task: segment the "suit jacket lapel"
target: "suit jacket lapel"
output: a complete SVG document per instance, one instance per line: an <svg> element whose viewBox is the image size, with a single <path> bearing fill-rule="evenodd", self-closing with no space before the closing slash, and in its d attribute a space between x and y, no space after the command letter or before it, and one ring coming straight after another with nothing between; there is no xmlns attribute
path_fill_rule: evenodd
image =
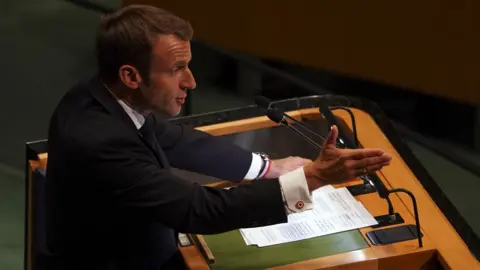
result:
<svg viewBox="0 0 480 270"><path fill-rule="evenodd" d="M151 152L152 150L160 164L167 168L169 167L168 161L163 153L162 149L156 149L149 144L141 134L135 125L130 117L121 106L116 99L106 88L103 84L98 76L96 76L89 81L90 86L88 88L93 97L97 100L115 117L119 118L130 128L139 136L146 146L150 148Z"/></svg>
<svg viewBox="0 0 480 270"><path fill-rule="evenodd" d="M108 112L109 112L116 117L120 119L131 128L139 134L137 129L135 125L129 116L121 106L116 99L106 88L101 81L98 76L94 76L89 82L90 86L88 88L93 97L102 104L102 106L106 108Z"/></svg>

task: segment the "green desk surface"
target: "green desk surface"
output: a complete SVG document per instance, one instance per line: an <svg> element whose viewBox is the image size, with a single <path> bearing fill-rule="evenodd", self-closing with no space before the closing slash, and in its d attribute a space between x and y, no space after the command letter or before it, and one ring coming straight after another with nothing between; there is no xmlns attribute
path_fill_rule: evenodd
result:
<svg viewBox="0 0 480 270"><path fill-rule="evenodd" d="M284 244L271 246L267 247L247 246L238 230L216 235L203 235L204 238L215 259L215 263L210 265L211 269L263 269L271 267L289 264L310 259L342 253L369 247L367 242L358 230L354 230L325 236L308 239Z"/></svg>

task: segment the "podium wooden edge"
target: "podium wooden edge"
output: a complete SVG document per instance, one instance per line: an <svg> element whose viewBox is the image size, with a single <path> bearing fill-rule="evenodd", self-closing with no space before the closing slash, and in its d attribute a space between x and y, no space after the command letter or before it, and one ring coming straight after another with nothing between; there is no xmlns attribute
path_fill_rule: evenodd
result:
<svg viewBox="0 0 480 270"><path fill-rule="evenodd" d="M195 235L195 237L198 242L198 246L200 246L205 258L206 259L208 264L216 263L215 262L215 258L202 235Z"/></svg>
<svg viewBox="0 0 480 270"><path fill-rule="evenodd" d="M194 245L184 247L180 246L179 245L179 249L184 259L186 265L187 265L188 269L195 270L209 270L210 268L209 264L208 264L203 255L195 244L192 244Z"/></svg>
<svg viewBox="0 0 480 270"><path fill-rule="evenodd" d="M326 257L314 259L288 265L271 268L268 269L273 270L290 270L313 269L332 270L336 269L349 270L373 270L386 269L390 270L411 269L438 269L438 262L436 258L438 251L434 249L424 249L414 253L406 253L393 256L383 257L377 257L374 251L368 248L363 250L358 250Z"/></svg>

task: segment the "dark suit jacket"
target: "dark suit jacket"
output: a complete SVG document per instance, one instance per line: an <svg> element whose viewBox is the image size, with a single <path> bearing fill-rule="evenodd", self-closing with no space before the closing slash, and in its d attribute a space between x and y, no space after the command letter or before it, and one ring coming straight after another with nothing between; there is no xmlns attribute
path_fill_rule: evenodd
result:
<svg viewBox="0 0 480 270"><path fill-rule="evenodd" d="M161 269L177 251L174 232L213 234L241 228L286 222L286 215L278 180L262 180L228 190L206 187L196 184L194 179L182 179L170 173L169 166L201 173L228 180L241 180L248 170L251 162L251 153L240 148L225 139L211 136L184 126L163 122L156 124L156 135L162 149L161 153L155 153L142 138L130 118L97 77L88 82L77 85L64 96L52 116L49 131L49 154L47 170L48 222L47 238L50 248L56 255L50 258L51 268L78 269Z"/></svg>

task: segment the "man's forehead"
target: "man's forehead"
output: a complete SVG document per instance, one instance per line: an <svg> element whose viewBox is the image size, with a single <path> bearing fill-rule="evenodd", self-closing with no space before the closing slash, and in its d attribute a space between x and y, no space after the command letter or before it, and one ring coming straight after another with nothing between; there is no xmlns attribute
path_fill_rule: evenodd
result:
<svg viewBox="0 0 480 270"><path fill-rule="evenodd" d="M160 35L153 41L152 51L154 58L156 58L168 61L177 61L181 60L188 61L190 60L191 56L190 42L182 40L174 35Z"/></svg>

